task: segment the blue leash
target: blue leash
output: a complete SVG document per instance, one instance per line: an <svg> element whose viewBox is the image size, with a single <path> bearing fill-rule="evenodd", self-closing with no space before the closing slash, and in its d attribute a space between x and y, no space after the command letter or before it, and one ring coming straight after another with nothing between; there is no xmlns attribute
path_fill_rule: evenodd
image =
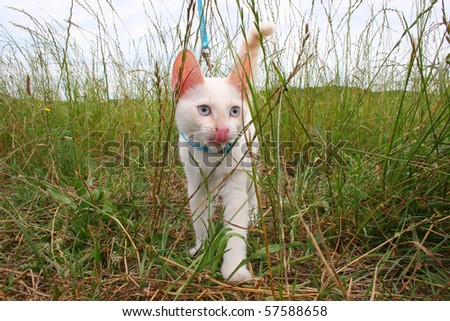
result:
<svg viewBox="0 0 450 321"><path fill-rule="evenodd" d="M202 0L197 0L197 7L200 19L200 35L202 48L201 50L201 54L205 61L208 67L208 68L209 73L212 69L212 66L210 60L210 52L208 36L206 28L206 23L205 14L203 6Z"/></svg>
<svg viewBox="0 0 450 321"><path fill-rule="evenodd" d="M200 19L200 32L202 47L202 51L205 49L209 49L208 43L209 45L208 37L206 29L206 23L203 6L202 1L203 0L197 0L197 6Z"/></svg>
<svg viewBox="0 0 450 321"><path fill-rule="evenodd" d="M200 150L207 153L212 153L216 154L219 153L226 154L231 150L232 146L232 144L228 142L224 148L221 151L217 152L209 151L211 150L207 147L200 144L194 142L187 138L187 136L181 131L179 131L180 134L185 141L190 145L196 149Z"/></svg>

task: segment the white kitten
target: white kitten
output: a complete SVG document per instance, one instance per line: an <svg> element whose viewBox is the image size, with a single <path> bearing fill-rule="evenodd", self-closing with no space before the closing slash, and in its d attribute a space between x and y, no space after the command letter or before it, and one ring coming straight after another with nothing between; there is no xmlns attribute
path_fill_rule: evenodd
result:
<svg viewBox="0 0 450 321"><path fill-rule="evenodd" d="M248 281L253 277L245 265L237 268L246 258L246 238L250 211L257 207L252 167L254 163L252 157L257 151L257 142L249 108L246 99L251 95L247 91L252 78L252 72L256 75L256 65L260 42L260 34L264 37L271 35L275 29L274 23L261 23L259 30L252 28L243 44L238 61L227 78L208 78L204 76L193 53L189 50L180 53L175 60L172 73L172 87L178 100L176 106L176 121L180 134L179 143L180 157L187 177L191 211L196 238L196 246L189 251L194 256L207 236L209 221L214 213L217 196L221 195L224 206L224 222L230 230L229 238L221 267L223 277L233 282Z"/></svg>

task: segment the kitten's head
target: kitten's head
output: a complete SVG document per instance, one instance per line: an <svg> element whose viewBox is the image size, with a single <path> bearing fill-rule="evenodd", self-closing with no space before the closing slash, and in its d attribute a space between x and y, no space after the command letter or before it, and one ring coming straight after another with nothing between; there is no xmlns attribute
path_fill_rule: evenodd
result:
<svg viewBox="0 0 450 321"><path fill-rule="evenodd" d="M183 132L190 139L205 147L218 150L223 149L227 143L231 143L236 139L243 128L247 117L248 109L245 99L248 86L248 78L250 74L250 60L246 55L239 60L227 78L208 78L203 75L197 60L191 51L186 50L180 53L175 60L172 73L172 87L178 100L176 107L176 120L179 131Z"/></svg>

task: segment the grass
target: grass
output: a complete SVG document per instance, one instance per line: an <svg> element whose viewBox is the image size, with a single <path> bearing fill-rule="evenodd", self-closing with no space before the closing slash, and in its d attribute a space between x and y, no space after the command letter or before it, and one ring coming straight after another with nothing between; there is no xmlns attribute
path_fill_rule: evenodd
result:
<svg viewBox="0 0 450 321"><path fill-rule="evenodd" d="M162 52L175 53L189 23L180 16L178 29L167 30L164 23L145 13L155 30L146 41L160 46L161 51L147 50L147 60L128 61L104 18L108 13L77 3L99 24L92 58L87 58L71 37L77 25L37 19L25 12L34 27L15 26L29 33L30 42L20 43L3 28L0 91L0 175L1 197L0 220L0 299L12 300L317 300L449 300L450 207L449 196L449 127L450 111L448 61L444 60L449 48L448 16L443 3L417 3L417 16L409 22L397 12L404 25L399 41L376 48L373 42L377 15L389 15L392 9L374 13L361 34L361 56L351 50L351 41L344 36L356 8L348 8L348 16L326 30L331 50L319 50L320 33L311 16L309 27L290 19L280 27L299 31L300 43L289 41L295 31L268 43L262 68L267 80L255 88L254 120L262 142L259 175L260 216L249 229L248 252L255 279L249 284L225 284L218 270L226 239L218 212L204 251L194 258L187 255L194 239L189 217L184 174L178 162L173 103L168 80L170 63ZM213 48L214 74L221 75L231 63L225 52L238 34L222 30L221 25L249 24L211 8L207 9L218 48ZM407 47L406 60L390 67L402 45ZM430 11L438 8L444 23L434 21ZM241 4L247 11L259 13L263 9ZM389 32L388 26L382 23L377 32ZM195 48L196 29L193 36L189 47ZM349 67L358 56L358 69ZM323 7L331 17L334 9ZM169 50L171 35L175 48ZM67 21L73 21L72 8ZM327 68L318 68L327 60Z"/></svg>

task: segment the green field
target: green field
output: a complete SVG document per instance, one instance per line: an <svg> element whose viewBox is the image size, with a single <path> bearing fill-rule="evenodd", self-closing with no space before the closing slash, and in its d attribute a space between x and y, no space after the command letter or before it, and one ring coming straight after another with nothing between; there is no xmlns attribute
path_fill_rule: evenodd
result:
<svg viewBox="0 0 450 321"><path fill-rule="evenodd" d="M298 63L290 67L281 48L272 42L265 50L262 68L268 80L253 90L252 112L261 143L258 187L260 215L249 229L248 253L255 279L248 284L226 284L218 269L225 239L219 211L204 251L194 258L187 253L194 241L189 215L185 178L178 160L173 100L169 84L169 66L150 59L151 71L138 75L128 72L125 61L113 60L120 55L114 41L98 52L100 67L91 67L89 61L78 62L68 27L30 19L34 24L31 42L23 44L2 33L3 54L0 63L0 299L15 300L332 300L450 300L450 125L450 105L449 58L450 30L442 3L435 2L431 5L442 9L444 17L436 29L443 31L441 38L430 44L428 32L433 29L425 6L400 38L407 42L414 28L418 39L412 41L409 59L380 83L375 81L384 70L384 63L370 73L367 65L365 85L357 86L344 78L322 81L316 70L320 63L319 54L314 52L315 30L302 28ZM111 79L95 69L103 67L111 72ZM435 56L428 56L428 46L436 46ZM404 76L402 81L393 83L398 72ZM212 58L218 69L220 55Z"/></svg>

